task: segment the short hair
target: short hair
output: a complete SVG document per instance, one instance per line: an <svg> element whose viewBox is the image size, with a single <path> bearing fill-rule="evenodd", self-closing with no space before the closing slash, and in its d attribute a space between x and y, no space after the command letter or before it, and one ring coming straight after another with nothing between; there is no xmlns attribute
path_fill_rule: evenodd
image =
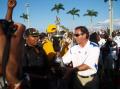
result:
<svg viewBox="0 0 120 89"><path fill-rule="evenodd" d="M91 34L89 39L91 39L89 40L98 44L98 36L99 36L97 32L95 32Z"/></svg>
<svg viewBox="0 0 120 89"><path fill-rule="evenodd" d="M89 33L88 29L84 26L79 26L74 29L77 30L79 29L83 34L87 34L86 35L87 40L89 37Z"/></svg>
<svg viewBox="0 0 120 89"><path fill-rule="evenodd" d="M43 39L48 36L47 35L47 34L43 32L41 33L40 33L39 37L41 38L39 39Z"/></svg>

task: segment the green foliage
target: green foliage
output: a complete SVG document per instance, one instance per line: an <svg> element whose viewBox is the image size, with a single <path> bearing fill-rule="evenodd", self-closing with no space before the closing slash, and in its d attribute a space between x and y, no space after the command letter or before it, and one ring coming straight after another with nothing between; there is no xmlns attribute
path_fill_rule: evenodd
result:
<svg viewBox="0 0 120 89"><path fill-rule="evenodd" d="M74 19L74 17L75 15L79 17L80 15L79 14L80 10L75 8L73 8L73 9L68 11L67 14L71 14L73 17L73 21Z"/></svg>
<svg viewBox="0 0 120 89"><path fill-rule="evenodd" d="M60 27L65 31L69 31L69 29L63 25L61 26Z"/></svg>
<svg viewBox="0 0 120 89"><path fill-rule="evenodd" d="M108 0L104 0L104 2L110 1ZM118 1L116 0L110 0L113 1Z"/></svg>
<svg viewBox="0 0 120 89"><path fill-rule="evenodd" d="M28 15L24 13L23 12L22 16L19 16L25 20L28 20Z"/></svg>
<svg viewBox="0 0 120 89"><path fill-rule="evenodd" d="M57 3L59 4L55 4L53 8L52 7L51 11L56 11L57 13L58 14L60 10L65 10L64 7L65 6L61 3Z"/></svg>
<svg viewBox="0 0 120 89"><path fill-rule="evenodd" d="M87 13L84 14L84 16L91 16L89 17L95 16L95 18L98 14L98 12L93 10L87 10Z"/></svg>

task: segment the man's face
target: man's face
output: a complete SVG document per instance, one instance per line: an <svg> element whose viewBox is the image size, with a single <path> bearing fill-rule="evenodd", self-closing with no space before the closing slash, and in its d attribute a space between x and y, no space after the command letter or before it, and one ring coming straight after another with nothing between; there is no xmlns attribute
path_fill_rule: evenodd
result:
<svg viewBox="0 0 120 89"><path fill-rule="evenodd" d="M29 35L26 39L27 44L31 46L33 46L37 45L39 38L39 36L35 36Z"/></svg>
<svg viewBox="0 0 120 89"><path fill-rule="evenodd" d="M78 30L75 30L74 35L75 41L76 39L77 44L82 44L86 38L86 34L82 33L80 29L76 29Z"/></svg>

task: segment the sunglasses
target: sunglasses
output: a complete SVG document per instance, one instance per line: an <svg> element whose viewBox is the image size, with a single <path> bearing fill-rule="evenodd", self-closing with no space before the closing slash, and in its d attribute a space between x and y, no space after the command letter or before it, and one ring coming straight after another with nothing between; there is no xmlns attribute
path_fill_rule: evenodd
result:
<svg viewBox="0 0 120 89"><path fill-rule="evenodd" d="M83 35L83 33L79 33L81 34L74 34L75 37L80 37L78 36Z"/></svg>
<svg viewBox="0 0 120 89"><path fill-rule="evenodd" d="M40 37L37 35L30 35L33 37Z"/></svg>

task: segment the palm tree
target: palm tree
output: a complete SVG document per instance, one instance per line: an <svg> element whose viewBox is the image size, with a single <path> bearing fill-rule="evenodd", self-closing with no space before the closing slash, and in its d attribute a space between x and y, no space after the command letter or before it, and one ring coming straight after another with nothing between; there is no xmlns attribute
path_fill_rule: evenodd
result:
<svg viewBox="0 0 120 89"><path fill-rule="evenodd" d="M109 0L104 0L104 2L107 2ZM113 1L118 1L116 0L110 0Z"/></svg>
<svg viewBox="0 0 120 89"><path fill-rule="evenodd" d="M67 14L71 14L73 17L73 21L74 19L74 17L75 15L79 17L80 15L79 14L80 10L75 8L73 8L73 9L68 11Z"/></svg>
<svg viewBox="0 0 120 89"><path fill-rule="evenodd" d="M20 16L20 17L24 19L25 20L23 21L28 20L28 15L24 13Z"/></svg>
<svg viewBox="0 0 120 89"><path fill-rule="evenodd" d="M87 13L84 14L84 16L90 16L90 20L91 26L92 28L92 22L93 24L92 17L95 16L95 18L98 14L98 12L93 10L87 10Z"/></svg>
<svg viewBox="0 0 120 89"><path fill-rule="evenodd" d="M65 10L63 6L65 6L61 3L57 3L59 4L55 4L53 8L52 7L51 11L56 11L57 13L58 15L60 10Z"/></svg>
<svg viewBox="0 0 120 89"><path fill-rule="evenodd" d="M56 11L57 13L56 20L56 24L60 24L60 17L59 19L58 15L60 11L61 10L65 10L64 7L65 6L61 3L57 3L59 4L55 4L54 7L50 10L52 11Z"/></svg>
<svg viewBox="0 0 120 89"><path fill-rule="evenodd" d="M59 4L55 4L53 8L52 7L51 11L56 11L58 16L58 13L59 15L60 10L65 10L64 7L65 6L61 3L57 3ZM58 35L60 28L60 19L57 15L56 17L56 21L55 22L57 26L57 30L58 28L57 33Z"/></svg>
<svg viewBox="0 0 120 89"><path fill-rule="evenodd" d="M109 2L109 18L110 24L109 22L110 26L109 24L110 28L110 36L112 36L113 28L113 20L112 22L113 18L113 15L112 17L113 13L113 7L112 2L114 1L118 1L116 0L104 0L104 2L110 1Z"/></svg>
<svg viewBox="0 0 120 89"><path fill-rule="evenodd" d="M75 16L79 16L77 17L81 16L79 14L80 10L75 8L74 8L70 10L66 13L72 15L73 17L73 27L70 29L74 29L74 27L75 21L74 23Z"/></svg>

